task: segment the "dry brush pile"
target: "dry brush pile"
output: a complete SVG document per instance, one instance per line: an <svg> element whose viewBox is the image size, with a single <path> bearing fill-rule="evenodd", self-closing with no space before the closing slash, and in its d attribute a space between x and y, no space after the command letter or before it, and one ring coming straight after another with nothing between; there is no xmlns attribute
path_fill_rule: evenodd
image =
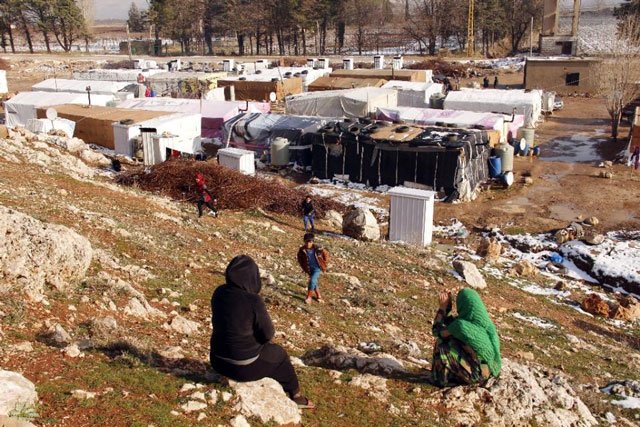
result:
<svg viewBox="0 0 640 427"><path fill-rule="evenodd" d="M248 176L233 170L223 167L212 161L207 162L187 160L171 160L152 167L148 172L142 169L124 172L117 178L118 183L129 186L136 185L147 191L157 192L180 201L195 201L197 197L195 177L197 173L203 173L208 189L218 200L219 207L223 209L262 209L276 213L294 215L300 214L300 205L306 195L305 191L288 187L282 183L274 180ZM314 205L317 216L322 217L329 209L344 213L346 206L328 198L314 196Z"/></svg>

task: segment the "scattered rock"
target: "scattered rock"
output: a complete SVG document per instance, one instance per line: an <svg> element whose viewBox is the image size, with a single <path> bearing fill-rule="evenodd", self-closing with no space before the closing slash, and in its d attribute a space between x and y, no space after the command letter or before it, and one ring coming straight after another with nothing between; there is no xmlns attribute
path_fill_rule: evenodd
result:
<svg viewBox="0 0 640 427"><path fill-rule="evenodd" d="M0 416L7 416L15 411L22 412L35 412L34 408L38 401L38 397L34 384L19 373L4 370L0 370Z"/></svg>
<svg viewBox="0 0 640 427"><path fill-rule="evenodd" d="M523 178L523 183L526 185L532 185L534 182L533 178L529 176L527 176Z"/></svg>
<svg viewBox="0 0 640 427"><path fill-rule="evenodd" d="M243 415L237 415L237 416L230 420L230 426L233 427L250 427L250 425L246 419Z"/></svg>
<svg viewBox="0 0 640 427"><path fill-rule="evenodd" d="M198 423L199 422L207 418L207 415L204 413L200 413L197 418Z"/></svg>
<svg viewBox="0 0 640 427"><path fill-rule="evenodd" d="M207 404L206 403L194 400L189 400L188 402L182 405L181 404L181 408L185 413L189 413L202 410L207 408Z"/></svg>
<svg viewBox="0 0 640 427"><path fill-rule="evenodd" d="M72 339L68 332L59 324L57 323L50 327L45 336L45 341L52 345L62 347L70 343Z"/></svg>
<svg viewBox="0 0 640 427"><path fill-rule="evenodd" d="M519 352L516 352L517 357L518 357L525 360L532 361L535 359L534 354L531 352L517 351Z"/></svg>
<svg viewBox="0 0 640 427"><path fill-rule="evenodd" d="M590 232L587 232L583 238L580 240L587 244L595 246L604 243L605 239L604 235L599 234Z"/></svg>
<svg viewBox="0 0 640 427"><path fill-rule="evenodd" d="M560 291L564 291L567 287L566 283L562 281L558 281L554 287L555 290Z"/></svg>
<svg viewBox="0 0 640 427"><path fill-rule="evenodd" d="M606 170L608 171L600 171L599 177L607 179L612 179L613 177L613 172Z"/></svg>
<svg viewBox="0 0 640 427"><path fill-rule="evenodd" d="M595 294L590 294L583 300L581 304L581 308L585 311L592 314L604 317L609 317L610 312L610 308L608 303L602 299L599 295Z"/></svg>
<svg viewBox="0 0 640 427"><path fill-rule="evenodd" d="M587 218L584 222L589 225L593 226L597 226L599 223L600 222L598 218L594 216Z"/></svg>
<svg viewBox="0 0 640 427"><path fill-rule="evenodd" d="M14 210L0 206L0 236L4 236L0 241L0 278L3 283L13 284L24 290L31 296L35 297L43 294L45 285L50 285L61 291L65 290L69 285L76 284L84 278L93 256L93 251L89 241L72 230L60 225L44 223Z"/></svg>
<svg viewBox="0 0 640 427"><path fill-rule="evenodd" d="M358 350L339 346L324 346L319 349L306 351L302 358L306 365L338 370L354 369L362 373L369 373L377 375L405 374L406 370L402 364L393 356L382 353L377 354L375 357L371 357Z"/></svg>
<svg viewBox="0 0 640 427"><path fill-rule="evenodd" d="M71 396L79 400L85 400L92 399L96 397L96 392L91 392L79 389L77 389L71 391Z"/></svg>
<svg viewBox="0 0 640 427"><path fill-rule="evenodd" d="M184 358L183 350L182 347L178 346L171 346L162 350L158 350L158 354L162 357L175 360Z"/></svg>
<svg viewBox="0 0 640 427"><path fill-rule="evenodd" d="M525 260L520 260L510 271L510 273L516 275L524 277L534 277L538 275L538 271L537 267L530 262Z"/></svg>
<svg viewBox="0 0 640 427"><path fill-rule="evenodd" d="M79 156L81 160L90 166L99 167L111 167L111 161L102 154L88 148L80 151Z"/></svg>
<svg viewBox="0 0 640 427"><path fill-rule="evenodd" d="M635 298L631 297L617 297L617 303L612 311L610 312L611 318L618 320L630 321L631 322L640 319L640 304Z"/></svg>
<svg viewBox="0 0 640 427"><path fill-rule="evenodd" d="M225 402L227 402L233 397L232 393L226 392L226 391L221 393L222 400Z"/></svg>
<svg viewBox="0 0 640 427"><path fill-rule="evenodd" d="M562 427L597 425L597 421L586 406L573 390L565 377L539 367L523 365L504 358L500 378L490 381L485 387L454 387L434 393L434 397L427 400L429 404L442 405L443 410L452 418L453 424L464 425L516 426L531 424Z"/></svg>
<svg viewBox="0 0 640 427"><path fill-rule="evenodd" d="M343 233L348 236L363 241L375 241L379 240L381 235L380 228L376 219L369 209L350 206L349 210L344 217L342 227Z"/></svg>
<svg viewBox="0 0 640 427"><path fill-rule="evenodd" d="M64 348L64 352L67 357L74 358L80 357L82 354L77 344L73 344Z"/></svg>
<svg viewBox="0 0 640 427"><path fill-rule="evenodd" d="M502 252L502 246L495 237L488 238L486 237L481 240L480 244L477 249L476 253L480 256L485 258L490 261L494 261L498 259Z"/></svg>
<svg viewBox="0 0 640 427"><path fill-rule="evenodd" d="M483 277L480 272L474 264L470 262L458 260L453 261L453 266L456 272L462 276L467 284L471 287L475 289L483 289L487 287L486 283Z"/></svg>
<svg viewBox="0 0 640 427"><path fill-rule="evenodd" d="M132 316L141 318L146 320L150 318L155 317L165 318L166 316L163 312L153 307L144 299L140 299L136 297L132 297L129 301L127 305L124 309L125 314Z"/></svg>
<svg viewBox="0 0 640 427"><path fill-rule="evenodd" d="M116 319L110 316L92 319L89 325L90 332L92 337L101 338L106 338L111 336L112 332L118 330L118 325Z"/></svg>
<svg viewBox="0 0 640 427"><path fill-rule="evenodd" d="M338 212L334 210L330 210L326 212L325 217L325 221L330 225L335 228L342 229L343 223L343 215Z"/></svg>
<svg viewBox="0 0 640 427"><path fill-rule="evenodd" d="M360 281L357 277L350 275L342 273L329 272L327 274L333 277L335 277L341 280L343 280L350 285L354 287L358 287L362 286Z"/></svg>
<svg viewBox="0 0 640 427"><path fill-rule="evenodd" d="M270 378L265 378L258 381L241 383L240 382L230 381L230 385L237 395L238 400L236 404L235 409L243 415L260 419L262 423L274 422L279 425L288 424L297 424L301 423L301 414L295 402L288 398L279 384L274 380Z"/></svg>
<svg viewBox="0 0 640 427"><path fill-rule="evenodd" d="M193 334L198 331L199 325L197 322L191 321L179 315L177 315L171 320L169 324L172 330L177 331L175 332L181 333L188 336Z"/></svg>
<svg viewBox="0 0 640 427"><path fill-rule="evenodd" d="M387 386L387 381L385 378L369 374L361 374L363 375L358 375L352 378L349 384L366 390L368 394L377 399L382 401L386 401L389 392Z"/></svg>

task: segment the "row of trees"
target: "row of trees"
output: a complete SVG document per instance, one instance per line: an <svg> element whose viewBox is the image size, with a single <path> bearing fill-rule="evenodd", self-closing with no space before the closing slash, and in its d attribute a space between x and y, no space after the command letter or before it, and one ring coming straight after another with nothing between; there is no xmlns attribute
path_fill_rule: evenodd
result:
<svg viewBox="0 0 640 427"><path fill-rule="evenodd" d="M205 45L207 53L212 54L214 36L235 36L239 55L260 54L296 55L340 53L348 46L354 48L360 53L374 48L396 46L412 41L421 53L435 54L440 47L451 47L465 49L469 0L404 0L400 3L390 0L149 0L149 11L141 12L133 3L129 13L129 27L135 31L144 31L151 25L157 40L163 37L176 40L187 53ZM475 27L477 31L478 46L484 54L490 54L498 46L514 53L520 49L533 17L535 28L539 26L542 15L542 0L476 0Z"/></svg>
<svg viewBox="0 0 640 427"><path fill-rule="evenodd" d="M51 45L57 43L64 51L70 51L74 43L80 40L88 40L88 31L82 11L74 0L0 0L0 16L1 46L5 52L8 46L15 53L15 41L17 34L23 36L31 53L34 53L34 33L41 33L47 50L51 53Z"/></svg>

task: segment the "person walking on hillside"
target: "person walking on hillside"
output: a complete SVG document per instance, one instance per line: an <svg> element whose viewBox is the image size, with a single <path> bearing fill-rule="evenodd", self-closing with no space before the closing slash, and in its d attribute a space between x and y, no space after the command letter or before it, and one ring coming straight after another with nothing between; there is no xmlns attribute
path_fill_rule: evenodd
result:
<svg viewBox="0 0 640 427"><path fill-rule="evenodd" d="M497 89L499 82L497 74L494 78L493 84L493 88L496 89Z"/></svg>
<svg viewBox="0 0 640 427"><path fill-rule="evenodd" d="M433 352L432 377L435 384L441 387L484 383L490 378L499 376L501 369L500 341L495 327L480 296L474 289L464 288L457 295L456 301L458 317L451 316L452 304L452 297L450 292L442 292L439 296L439 307L432 328L436 341Z"/></svg>
<svg viewBox="0 0 640 427"><path fill-rule="evenodd" d="M313 205L311 196L307 195L301 205L301 209L302 213L305 233L308 232L315 233L315 226L314 222L315 218L315 210Z"/></svg>
<svg viewBox="0 0 640 427"><path fill-rule="evenodd" d="M300 393L298 378L287 353L282 347L271 342L275 333L273 324L260 293L261 284L258 266L250 256L241 255L232 259L228 265L225 274L226 282L214 291L211 300L213 330L210 341L210 361L213 368L219 373L236 381L245 382L256 381L266 377L276 380L292 400L301 408L311 409L315 407L311 401Z"/></svg>
<svg viewBox="0 0 640 427"><path fill-rule="evenodd" d="M314 236L311 232L304 235L304 245L300 247L297 256L298 263L304 272L309 275L309 280L307 290L307 295L305 301L306 304L311 304L314 292L318 302L323 303L324 301L319 290L319 280L321 272L326 272L327 268L329 254L327 250L319 246L314 244Z"/></svg>
<svg viewBox="0 0 640 427"><path fill-rule="evenodd" d="M206 185L204 176L200 173L196 174L197 195L198 193L197 205L199 218L203 216L203 206L209 207L211 216L218 217L217 199L211 194Z"/></svg>
<svg viewBox="0 0 640 427"><path fill-rule="evenodd" d="M489 88L489 79L486 75L483 80L483 86L485 89Z"/></svg>

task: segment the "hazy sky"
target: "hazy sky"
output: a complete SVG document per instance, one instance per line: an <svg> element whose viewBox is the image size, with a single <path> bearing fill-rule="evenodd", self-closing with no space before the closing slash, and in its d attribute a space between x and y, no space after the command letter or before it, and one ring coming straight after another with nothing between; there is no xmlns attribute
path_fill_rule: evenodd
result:
<svg viewBox="0 0 640 427"><path fill-rule="evenodd" d="M96 19L119 19L126 18L128 10L132 2L132 0L94 0L95 6ZM147 9L147 0L133 0L140 8Z"/></svg>

